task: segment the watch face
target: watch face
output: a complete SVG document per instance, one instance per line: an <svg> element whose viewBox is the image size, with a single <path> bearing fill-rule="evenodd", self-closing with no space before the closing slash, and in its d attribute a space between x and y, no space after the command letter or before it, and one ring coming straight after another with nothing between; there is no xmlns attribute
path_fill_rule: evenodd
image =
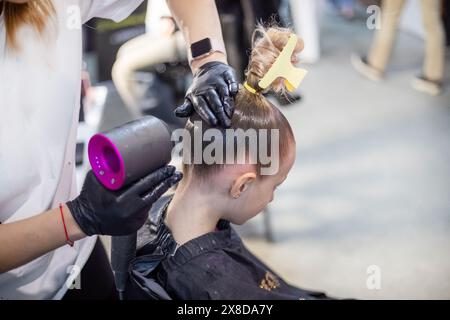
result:
<svg viewBox="0 0 450 320"><path fill-rule="evenodd" d="M192 44L191 46L191 50L192 58L196 59L195 58L208 53L211 52L212 48L211 42L209 38L205 38L205 39L199 41Z"/></svg>

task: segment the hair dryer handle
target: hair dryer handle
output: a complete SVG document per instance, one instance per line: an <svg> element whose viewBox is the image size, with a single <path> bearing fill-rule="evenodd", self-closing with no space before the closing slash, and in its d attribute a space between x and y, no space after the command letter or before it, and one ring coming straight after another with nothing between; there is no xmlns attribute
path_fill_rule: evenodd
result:
<svg viewBox="0 0 450 320"><path fill-rule="evenodd" d="M119 298L122 300L124 299L124 295L129 274L128 273L130 261L136 256L136 251L137 233L133 233L133 234L125 236L113 236L111 239L111 263L115 278L116 287L119 294Z"/></svg>

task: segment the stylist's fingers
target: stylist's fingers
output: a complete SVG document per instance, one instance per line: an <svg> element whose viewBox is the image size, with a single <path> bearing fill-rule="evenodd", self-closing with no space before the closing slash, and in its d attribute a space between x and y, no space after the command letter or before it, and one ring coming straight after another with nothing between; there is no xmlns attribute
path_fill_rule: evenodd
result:
<svg viewBox="0 0 450 320"><path fill-rule="evenodd" d="M238 93L239 87L236 77L233 70L232 69L228 69L224 71L223 76L228 86L230 94L233 97Z"/></svg>
<svg viewBox="0 0 450 320"><path fill-rule="evenodd" d="M167 191L181 180L183 176L181 172L175 172L168 178L161 182L154 188L149 192L142 197L143 201L146 205L150 205L152 204L157 200Z"/></svg>
<svg viewBox="0 0 450 320"><path fill-rule="evenodd" d="M183 104L175 109L174 111L176 116L182 118L191 116L194 110L193 106L190 100L186 98Z"/></svg>
<svg viewBox="0 0 450 320"><path fill-rule="evenodd" d="M227 115L224 109L224 106L219 96L215 90L213 89L208 89L204 94L204 96L209 106L209 107L214 113L219 122L225 127L227 128L231 126L231 121L229 117Z"/></svg>
<svg viewBox="0 0 450 320"><path fill-rule="evenodd" d="M195 110L200 117L210 125L214 127L217 125L218 121L216 117L209 107L206 101L202 96L196 95L192 95L191 100Z"/></svg>
<svg viewBox="0 0 450 320"><path fill-rule="evenodd" d="M225 112L227 116L231 119L233 117L234 111L234 99L230 97L228 86L226 86L222 85L217 88L217 93L218 91Z"/></svg>
<svg viewBox="0 0 450 320"><path fill-rule="evenodd" d="M92 185L97 186L95 187L100 186L100 184L96 178L94 172L91 170L90 169L86 176L83 184L82 189L91 188L92 188Z"/></svg>
<svg viewBox="0 0 450 320"><path fill-rule="evenodd" d="M175 171L175 167L171 166L165 166L153 172L140 180L135 184L128 189L121 197L127 197L131 195L141 195L146 194L153 189L159 184L166 179L173 175Z"/></svg>

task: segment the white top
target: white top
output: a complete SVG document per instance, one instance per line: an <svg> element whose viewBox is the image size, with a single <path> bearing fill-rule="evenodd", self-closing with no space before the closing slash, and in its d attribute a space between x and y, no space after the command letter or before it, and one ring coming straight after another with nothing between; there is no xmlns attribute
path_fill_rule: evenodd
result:
<svg viewBox="0 0 450 320"><path fill-rule="evenodd" d="M19 30L18 38L22 49L16 54L6 48L4 18L0 14L0 222L9 223L33 216L74 198L78 193L75 182L75 156L76 134L79 112L82 54L81 24L94 17L108 18L119 21L127 17L143 0L53 0L56 11L55 27L48 29L46 39L39 38L35 31L27 26ZM0 274L0 299L61 299L67 290L65 283L71 272L81 270L92 250L97 237L91 237L77 242L73 248L66 245L10 272Z"/></svg>
<svg viewBox="0 0 450 320"><path fill-rule="evenodd" d="M172 14L167 4L166 0L149 0L147 5L146 24L146 33L159 35L161 32L161 19L164 18L172 17Z"/></svg>

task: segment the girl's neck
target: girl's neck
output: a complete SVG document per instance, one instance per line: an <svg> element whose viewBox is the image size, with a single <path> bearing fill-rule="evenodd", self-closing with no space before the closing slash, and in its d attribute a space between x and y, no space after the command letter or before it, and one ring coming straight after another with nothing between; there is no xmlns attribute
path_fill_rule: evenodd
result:
<svg viewBox="0 0 450 320"><path fill-rule="evenodd" d="M222 218L217 206L213 207L212 205L217 204L212 198L210 193L205 194L201 192L198 187L194 187L182 182L178 187L176 192L172 200L167 209L165 223L170 230L176 242L181 245L193 239L208 233L214 231L218 222Z"/></svg>

